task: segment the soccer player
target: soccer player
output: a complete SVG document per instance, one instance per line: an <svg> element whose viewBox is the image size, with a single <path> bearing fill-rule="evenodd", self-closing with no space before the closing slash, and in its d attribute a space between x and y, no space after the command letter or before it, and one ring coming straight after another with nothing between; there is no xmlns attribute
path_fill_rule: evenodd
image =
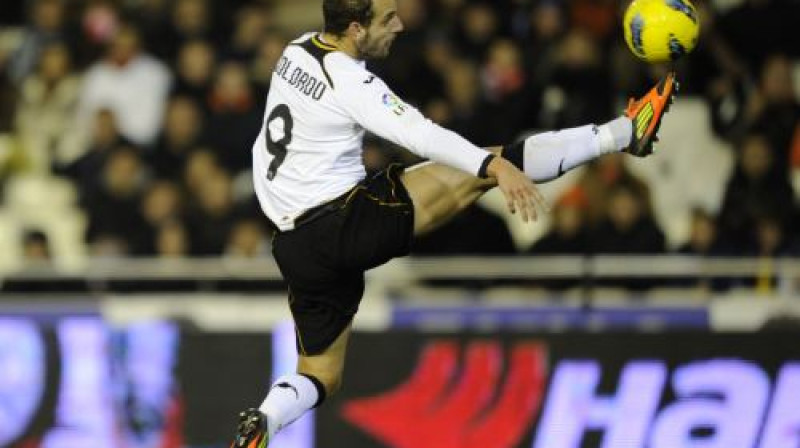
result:
<svg viewBox="0 0 800 448"><path fill-rule="evenodd" d="M640 101L631 101L624 115L599 126L591 125L536 135L516 144L484 150L430 121L392 92L382 80L366 70L364 60L387 57L394 38L404 29L396 11L396 0L323 0L324 32L305 34L288 45L275 68L267 101L263 128L253 146L254 185L263 211L277 230L273 243L273 254L289 288L289 304L294 319L299 357L296 373L279 377L258 409L243 411L232 448L262 448L279 431L336 392L340 385L351 323L363 295L365 271L408 253L412 239L441 225L493 187L500 188L512 213L519 212L524 221L535 219L545 203L532 181L548 181L601 154L624 151L640 157L650 154L658 127L675 91L674 75L670 73ZM432 160L405 170L395 165L368 179L361 158L363 132L371 132Z"/></svg>

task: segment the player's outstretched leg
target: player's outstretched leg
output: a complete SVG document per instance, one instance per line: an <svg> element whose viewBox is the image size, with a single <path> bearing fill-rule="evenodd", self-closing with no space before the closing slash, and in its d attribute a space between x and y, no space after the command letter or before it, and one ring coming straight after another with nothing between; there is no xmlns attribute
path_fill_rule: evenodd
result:
<svg viewBox="0 0 800 448"><path fill-rule="evenodd" d="M624 115L601 125L590 125L537 134L517 143L500 147L486 148L491 152L502 155L536 182L547 182L584 163L608 153L626 152L641 157L651 154L662 119L677 90L674 73L670 73L638 101L632 99ZM496 185L490 180L479 179L455 169L436 163L428 163L407 169L402 179L414 203L415 215L415 235L422 235L439 227Z"/></svg>
<svg viewBox="0 0 800 448"><path fill-rule="evenodd" d="M608 153L624 152L641 157L647 156L653 152L653 143L657 141L657 133L663 117L672 101L677 88L674 73L670 73L639 100L631 99L629 105L624 114L613 120L601 125L591 125L537 134L517 143L503 147L502 156L526 173L535 182L544 182L555 179L570 170L593 159Z"/></svg>

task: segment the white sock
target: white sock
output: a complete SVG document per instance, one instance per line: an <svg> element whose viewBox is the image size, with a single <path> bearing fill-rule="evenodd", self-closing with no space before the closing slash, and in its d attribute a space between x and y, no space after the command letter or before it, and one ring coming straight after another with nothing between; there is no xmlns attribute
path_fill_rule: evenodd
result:
<svg viewBox="0 0 800 448"><path fill-rule="evenodd" d="M623 150L629 145L632 134L632 124L630 119L623 116L599 126L591 125L538 134L530 137L520 144L508 146L503 150L503 157L509 160L520 168L533 180L537 182L549 181L578 166L602 155Z"/></svg>
<svg viewBox="0 0 800 448"><path fill-rule="evenodd" d="M266 398L258 409L267 416L269 437L271 438L283 428L298 419L310 409L318 404L319 394L317 387L308 377L297 374L288 374L277 379L270 390Z"/></svg>
<svg viewBox="0 0 800 448"><path fill-rule="evenodd" d="M629 146L633 137L633 124L630 118L626 116L621 116L598 127L598 136L601 140L601 152L606 153L617 152L623 150Z"/></svg>

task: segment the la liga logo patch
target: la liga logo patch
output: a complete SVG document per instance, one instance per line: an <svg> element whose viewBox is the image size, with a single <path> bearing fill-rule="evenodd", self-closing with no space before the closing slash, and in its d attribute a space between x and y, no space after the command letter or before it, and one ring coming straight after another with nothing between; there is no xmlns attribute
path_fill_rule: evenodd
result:
<svg viewBox="0 0 800 448"><path fill-rule="evenodd" d="M406 104L398 97L392 93L388 92L383 94L382 99L382 103L388 108L395 114L399 116L405 112L407 108Z"/></svg>

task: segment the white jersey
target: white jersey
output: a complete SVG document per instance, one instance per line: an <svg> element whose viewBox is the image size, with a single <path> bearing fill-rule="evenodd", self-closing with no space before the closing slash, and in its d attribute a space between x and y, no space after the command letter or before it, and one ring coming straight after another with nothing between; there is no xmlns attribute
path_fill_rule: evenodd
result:
<svg viewBox="0 0 800 448"><path fill-rule="evenodd" d="M434 124L396 96L382 80L368 71L363 61L356 60L322 41L317 33L308 33L288 45L277 64L271 79L262 128L252 148L254 185L262 210L281 231L294 229L294 220L305 211L345 193L366 176L362 160L362 141L366 130L421 155L476 175L487 161L487 153L457 135Z"/></svg>

